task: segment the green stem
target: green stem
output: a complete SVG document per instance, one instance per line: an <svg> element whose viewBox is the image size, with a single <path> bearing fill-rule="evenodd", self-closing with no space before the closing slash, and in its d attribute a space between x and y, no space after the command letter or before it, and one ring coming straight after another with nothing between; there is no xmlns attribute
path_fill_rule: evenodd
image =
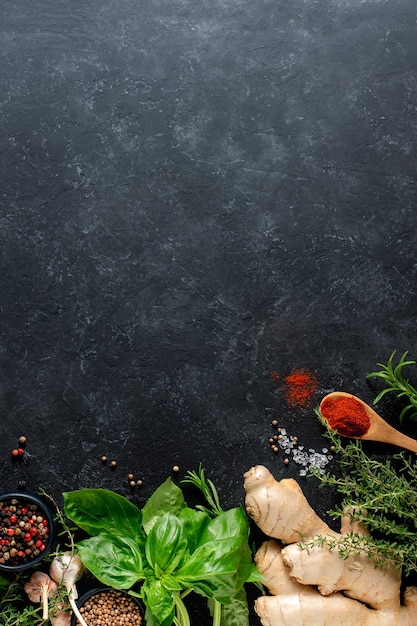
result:
<svg viewBox="0 0 417 626"><path fill-rule="evenodd" d="M221 603L214 599L213 608L213 626L221 626Z"/></svg>
<svg viewBox="0 0 417 626"><path fill-rule="evenodd" d="M190 620L188 612L182 599L178 592L175 596L176 616L174 619L174 624L177 626L190 626Z"/></svg>

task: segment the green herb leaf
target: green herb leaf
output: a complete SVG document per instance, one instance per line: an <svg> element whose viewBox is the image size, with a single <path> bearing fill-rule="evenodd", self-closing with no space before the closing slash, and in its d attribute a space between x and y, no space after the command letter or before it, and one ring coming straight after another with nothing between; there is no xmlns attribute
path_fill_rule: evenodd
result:
<svg viewBox="0 0 417 626"><path fill-rule="evenodd" d="M232 598L230 603L221 605L220 610L220 622L221 626L249 626L249 614L247 597L244 589L242 589ZM209 598L208 603L211 615L213 616L215 612L215 604L216 600Z"/></svg>
<svg viewBox="0 0 417 626"><path fill-rule="evenodd" d="M137 581L142 580L145 576L144 566L141 552L136 542L128 537L116 536L102 534L80 541L77 545L78 552L83 563L90 572L100 581L104 584L111 586L117 589L128 589L134 585Z"/></svg>
<svg viewBox="0 0 417 626"><path fill-rule="evenodd" d="M202 533L210 521L209 515L205 512L192 509L188 507L181 510L179 517L183 523L184 531L188 540L188 548L190 553L194 552L200 542Z"/></svg>
<svg viewBox="0 0 417 626"><path fill-rule="evenodd" d="M200 491L209 505L209 508L205 507L201 505L197 505L197 508L206 512L212 517L213 517L223 512L217 490L214 484L211 480L206 478L204 470L200 464L197 472L195 471L188 471L182 482L185 483L189 483L197 487Z"/></svg>
<svg viewBox="0 0 417 626"><path fill-rule="evenodd" d="M183 566L176 571L176 578L183 584L185 588L189 588L207 597L213 597L222 603L230 603L232 598L242 586L249 573L250 569L243 566L242 560L242 540L238 537L225 540L212 541L201 546L194 552Z"/></svg>
<svg viewBox="0 0 417 626"><path fill-rule="evenodd" d="M126 498L114 492L103 489L84 489L63 493L65 515L82 529L91 535L105 533L130 537L140 544L144 544L145 538L141 524L141 511Z"/></svg>
<svg viewBox="0 0 417 626"><path fill-rule="evenodd" d="M230 509L216 516L205 528L201 536L201 543L207 542L213 540L221 540L236 537L236 535L242 536L247 540L249 533L249 528L246 513L242 507L235 507L237 508Z"/></svg>
<svg viewBox="0 0 417 626"><path fill-rule="evenodd" d="M398 398L406 397L410 403L402 409L399 418L401 424L405 415L411 410L410 419L417 420L417 389L411 385L408 379L404 378L402 371L404 367L417 364L412 360L406 360L408 352L404 352L400 358L398 363L394 368L394 358L397 352L394 350L388 359L387 364L377 363L381 370L367 374L367 378L379 378L383 379L385 383L385 387L374 399L373 404L377 404L388 392L395 392Z"/></svg>
<svg viewBox="0 0 417 626"><path fill-rule="evenodd" d="M171 626L174 620L174 606L175 608L174 594L170 591L164 588L161 580L151 577L146 579L141 588L141 594L148 610L152 613L152 618L148 614L147 610L146 623L150 623L152 619L155 625L162 626L162 625ZM154 621L156 617L157 622Z"/></svg>
<svg viewBox="0 0 417 626"><path fill-rule="evenodd" d="M148 563L153 569L157 578L161 578L164 575L172 573L183 558L187 550L188 544L187 538L183 529L183 524L180 519L171 513L166 513L156 521L148 535L145 546L145 552Z"/></svg>
<svg viewBox="0 0 417 626"><path fill-rule="evenodd" d="M147 501L142 510L142 523L146 533L148 534L158 519L167 512L178 516L180 511L186 506L182 490L169 478L157 488Z"/></svg>

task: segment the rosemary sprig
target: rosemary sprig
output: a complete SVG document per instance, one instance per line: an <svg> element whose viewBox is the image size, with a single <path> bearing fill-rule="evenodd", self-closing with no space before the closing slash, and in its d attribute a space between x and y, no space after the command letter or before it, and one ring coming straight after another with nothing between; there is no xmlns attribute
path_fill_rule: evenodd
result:
<svg viewBox="0 0 417 626"><path fill-rule="evenodd" d="M352 440L343 446L340 438L334 431L326 430L325 434L332 442L340 470L340 475L322 474L313 468L312 472L322 483L336 488L343 498L341 504L329 512L332 517L339 518L345 515L346 510L355 511L351 520L363 523L373 536L365 538L358 534L350 533L337 539L321 538L330 547L337 548L342 559L357 554L359 548L365 552L369 558L374 558L377 564L382 564L389 559L407 575L417 571L417 551L416 547L417 527L416 511L417 507L417 460L413 460L403 452L392 456L400 468L393 467L391 460L381 461L371 458L365 453L360 440ZM315 538L312 544L320 544L320 538ZM324 424L318 408L316 412L320 420Z"/></svg>
<svg viewBox="0 0 417 626"><path fill-rule="evenodd" d="M197 472L195 471L188 471L182 482L191 484L197 487L201 492L208 504L209 504L210 509L202 505L197 505L196 508L205 512L211 517L215 517L223 512L217 490L213 482L205 476L204 470L200 464Z"/></svg>
<svg viewBox="0 0 417 626"><path fill-rule="evenodd" d="M399 416L399 420L402 425L405 414L411 410L413 411L410 415L410 420L417 420L417 389L411 385L408 379L404 378L403 373L403 368L410 365L415 365L416 361L410 360L406 360L408 352L404 352L396 366L394 366L394 358L396 354L396 350L394 350L388 360L387 364L377 363L381 370L368 374L366 378L382 378L385 382L386 386L376 397L373 402L375 406L387 393L392 392L396 393L398 398L404 397L408 400L408 404L403 408Z"/></svg>

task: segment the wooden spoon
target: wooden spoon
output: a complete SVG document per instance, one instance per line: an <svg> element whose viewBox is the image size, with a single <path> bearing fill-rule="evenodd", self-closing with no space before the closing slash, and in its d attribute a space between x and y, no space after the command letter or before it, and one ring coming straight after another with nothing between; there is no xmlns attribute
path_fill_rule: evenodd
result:
<svg viewBox="0 0 417 626"><path fill-rule="evenodd" d="M338 391L327 395L322 400L320 404L320 410L323 402L327 399L336 399L342 397L348 397L353 399L360 403L363 407L370 420L370 425L366 433L360 436L352 436L351 438L381 442L397 446L411 451L417 453L417 441L400 432L391 426L384 420L367 404L359 398L351 394ZM326 417L322 414L323 419L328 423Z"/></svg>

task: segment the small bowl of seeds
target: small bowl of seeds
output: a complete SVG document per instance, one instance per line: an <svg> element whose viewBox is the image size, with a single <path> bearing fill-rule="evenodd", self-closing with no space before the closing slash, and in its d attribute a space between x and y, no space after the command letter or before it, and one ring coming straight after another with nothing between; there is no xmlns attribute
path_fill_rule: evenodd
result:
<svg viewBox="0 0 417 626"><path fill-rule="evenodd" d="M7 571L19 571L33 566L40 562L50 551L55 537L53 516L45 502L35 494L23 492L0 493L0 570Z"/></svg>
<svg viewBox="0 0 417 626"><path fill-rule="evenodd" d="M102 588L96 588L88 591L78 599L77 604L81 614L88 625L89 626L145 626L144 611L142 604L139 599L123 591L107 587ZM71 626L79 626L79 622L74 614L72 614L71 622Z"/></svg>

